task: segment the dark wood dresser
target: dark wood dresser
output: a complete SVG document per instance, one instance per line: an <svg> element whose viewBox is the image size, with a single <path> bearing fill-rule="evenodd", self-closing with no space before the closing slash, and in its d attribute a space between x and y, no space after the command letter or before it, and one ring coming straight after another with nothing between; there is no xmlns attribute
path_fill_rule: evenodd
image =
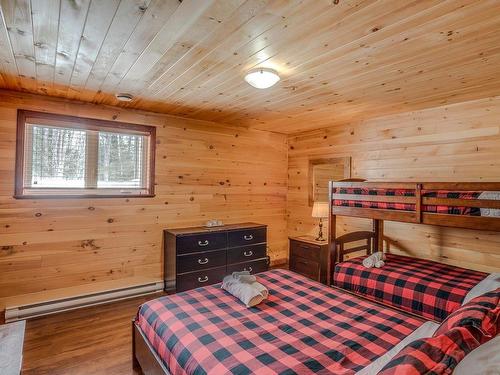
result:
<svg viewBox="0 0 500 375"><path fill-rule="evenodd" d="M316 241L313 237L305 236L300 237L289 237L290 244L289 261L289 269L305 276L320 282L326 284L329 279L329 260L328 241Z"/></svg>
<svg viewBox="0 0 500 375"><path fill-rule="evenodd" d="M209 228L205 227L198 227L164 230L164 270L165 290L169 292L178 292L216 283L221 282L224 276L233 272L247 270L254 274L267 270L269 262L267 255L267 226L253 223L241 223Z"/></svg>

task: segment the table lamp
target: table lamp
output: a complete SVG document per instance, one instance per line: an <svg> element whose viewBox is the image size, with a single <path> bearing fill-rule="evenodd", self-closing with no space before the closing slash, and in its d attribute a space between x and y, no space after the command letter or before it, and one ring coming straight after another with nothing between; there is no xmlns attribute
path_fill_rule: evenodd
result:
<svg viewBox="0 0 500 375"><path fill-rule="evenodd" d="M327 218L329 215L329 206L328 202L314 202L313 208L312 211L312 217L317 218L319 218L319 230L318 237L315 239L318 241L324 241L327 239L323 238L323 234L322 230L323 224L322 220L323 218Z"/></svg>

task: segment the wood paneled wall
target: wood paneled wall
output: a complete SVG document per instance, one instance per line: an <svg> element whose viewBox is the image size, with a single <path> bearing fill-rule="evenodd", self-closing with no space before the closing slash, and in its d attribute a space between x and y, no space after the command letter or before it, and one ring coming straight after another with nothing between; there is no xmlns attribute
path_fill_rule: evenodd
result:
<svg viewBox="0 0 500 375"><path fill-rule="evenodd" d="M310 217L311 209L308 205L308 159L315 158L352 156L352 175L370 180L413 181L500 181L500 97L486 99L378 118L356 123L303 133L289 137L288 230L290 235L314 233L316 221ZM497 233L386 222L385 233L391 251L400 252L476 269L490 271L500 271L500 234ZM339 225L340 233L364 228L369 229L370 221L362 219L341 219Z"/></svg>
<svg viewBox="0 0 500 375"><path fill-rule="evenodd" d="M82 287L89 291L88 284L95 284L95 291L104 288L110 280L118 280L127 285L145 280L162 279L162 229L167 228L199 225L211 218L217 218L229 223L252 221L269 225L269 253L273 263L286 262L287 250L286 229L287 141L286 136L264 131L231 128L213 123L179 118L151 113L74 102L0 90L0 298L44 291L55 297L59 288ZM13 199L16 132L16 113L19 108L157 126L156 177L156 198L73 199L19 200Z"/></svg>

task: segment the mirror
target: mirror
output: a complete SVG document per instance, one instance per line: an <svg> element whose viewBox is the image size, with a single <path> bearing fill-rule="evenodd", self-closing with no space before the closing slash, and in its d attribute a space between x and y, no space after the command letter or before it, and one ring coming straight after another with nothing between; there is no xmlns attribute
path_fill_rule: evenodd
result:
<svg viewBox="0 0 500 375"><path fill-rule="evenodd" d="M351 178L351 157L341 157L339 158L331 158L309 159L309 205L313 206L314 202L328 202L328 183L330 180L337 181Z"/></svg>

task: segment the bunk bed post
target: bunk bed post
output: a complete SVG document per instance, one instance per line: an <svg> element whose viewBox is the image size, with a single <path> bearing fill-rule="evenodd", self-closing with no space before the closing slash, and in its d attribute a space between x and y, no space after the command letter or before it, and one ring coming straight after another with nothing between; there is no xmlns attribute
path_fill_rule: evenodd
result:
<svg viewBox="0 0 500 375"><path fill-rule="evenodd" d="M415 207L416 217L417 223L422 223L422 184L418 183L416 185L415 193L416 203Z"/></svg>
<svg viewBox="0 0 500 375"><path fill-rule="evenodd" d="M373 219L373 223L374 241L373 251L378 251L383 252L383 220L377 219Z"/></svg>
<svg viewBox="0 0 500 375"><path fill-rule="evenodd" d="M332 207L332 201L333 181L329 181L329 190L328 194L329 198L329 225L328 244L329 256L327 268L327 279L329 284L333 286L333 271L335 266L337 254L336 251L336 245L335 241L336 237L336 216L333 212Z"/></svg>

